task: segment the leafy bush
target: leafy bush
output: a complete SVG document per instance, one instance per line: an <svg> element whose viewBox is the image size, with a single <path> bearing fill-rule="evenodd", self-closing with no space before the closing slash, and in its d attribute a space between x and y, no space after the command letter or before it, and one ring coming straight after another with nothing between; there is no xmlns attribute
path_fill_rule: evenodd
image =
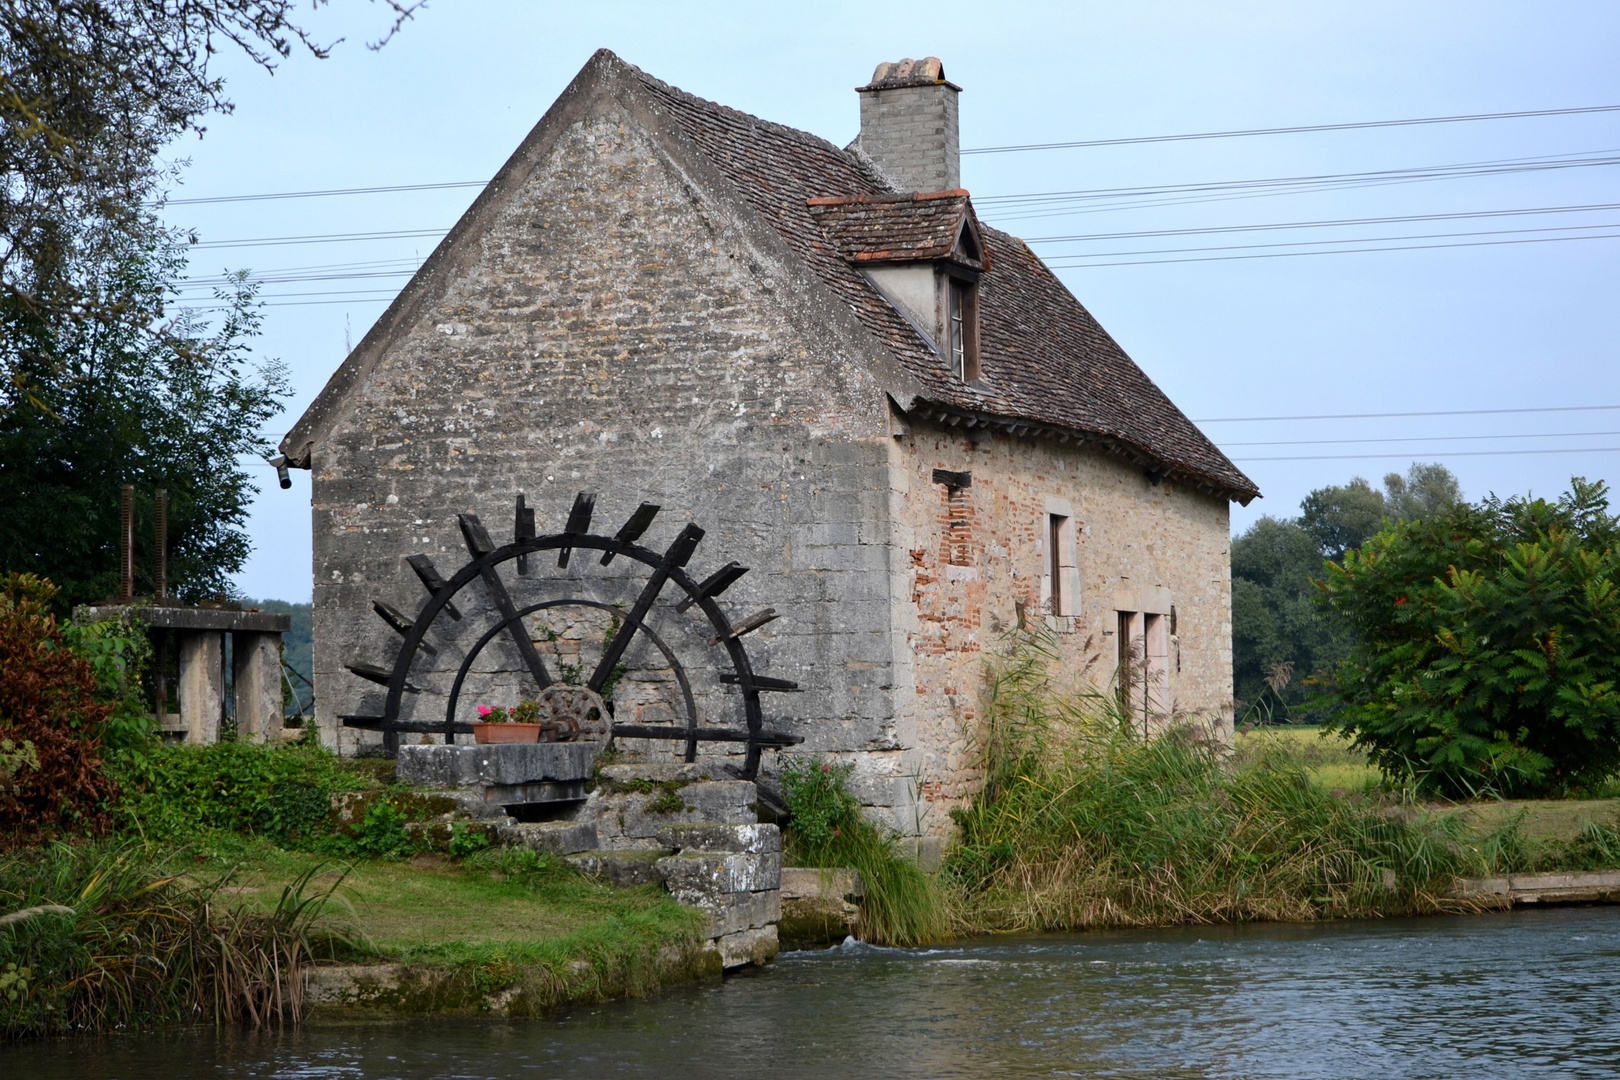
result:
<svg viewBox="0 0 1620 1080"><path fill-rule="evenodd" d="M13 744L7 775L0 783L0 848L37 843L40 839L67 833L104 834L110 822L108 810L118 787L106 772L102 740L109 716L118 713L116 702L108 701L91 663L72 649L68 635L49 610L56 591L48 581L31 575L11 574L0 579L0 738Z"/></svg>
<svg viewBox="0 0 1620 1080"><path fill-rule="evenodd" d="M60 629L69 647L89 664L96 682L96 700L110 708L101 733L102 745L110 752L141 752L155 744L157 733L156 720L147 702L141 673L149 668L152 652L149 636L142 627L115 621L103 621L85 625L62 623Z"/></svg>
<svg viewBox="0 0 1620 1080"><path fill-rule="evenodd" d="M841 837L843 828L859 821L860 802L845 788L854 764L833 765L819 758L811 758L807 763L789 763L783 774L783 784L790 808L793 836L796 844L807 855L829 848Z"/></svg>
<svg viewBox="0 0 1620 1080"><path fill-rule="evenodd" d="M1326 686L1340 726L1388 776L1412 779L1424 790L1452 796L1563 793L1606 778L1620 766L1620 522L1609 513L1606 486L1575 478L1570 492L1555 502L1527 497L1460 505L1425 522L1400 522L1387 527L1327 572L1323 603L1350 627L1358 641Z"/></svg>
<svg viewBox="0 0 1620 1080"><path fill-rule="evenodd" d="M404 828L410 818L386 800L379 799L368 806L362 820L351 830L337 830L315 842L316 849L328 853L352 857L395 858L416 852L423 845Z"/></svg>
<svg viewBox="0 0 1620 1080"><path fill-rule="evenodd" d="M449 854L456 858L466 858L487 849L490 845L489 837L486 831L478 829L471 829L461 826L455 826L452 830L451 838L448 845Z"/></svg>
<svg viewBox="0 0 1620 1080"><path fill-rule="evenodd" d="M326 834L332 794L366 788L366 779L324 748L304 743L276 746L223 742L211 745L160 747L137 759L120 759L125 796L119 811L120 827L156 839L190 840L200 830L213 829L264 836L286 846L308 848Z"/></svg>
<svg viewBox="0 0 1620 1080"><path fill-rule="evenodd" d="M859 801L845 788L853 765L833 765L817 757L788 763L782 777L790 812L790 824L784 838L786 855L797 866L833 868L852 867L862 876L861 931L863 938L879 944L898 945L925 944L945 937L949 925L942 896L934 879L898 851L895 838L883 834L861 816Z"/></svg>

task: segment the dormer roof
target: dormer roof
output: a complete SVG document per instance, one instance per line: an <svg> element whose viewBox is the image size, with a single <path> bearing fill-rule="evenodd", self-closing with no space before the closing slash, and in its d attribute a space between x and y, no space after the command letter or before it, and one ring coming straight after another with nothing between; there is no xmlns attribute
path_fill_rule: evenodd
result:
<svg viewBox="0 0 1620 1080"><path fill-rule="evenodd" d="M967 191L957 190L926 194L813 197L806 201L812 218L840 257L854 265L949 260L982 272L989 270L985 243Z"/></svg>

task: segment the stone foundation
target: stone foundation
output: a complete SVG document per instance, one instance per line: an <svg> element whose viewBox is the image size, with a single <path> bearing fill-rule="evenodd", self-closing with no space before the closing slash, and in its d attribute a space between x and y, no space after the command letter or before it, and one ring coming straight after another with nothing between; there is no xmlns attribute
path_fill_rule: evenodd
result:
<svg viewBox="0 0 1620 1080"><path fill-rule="evenodd" d="M706 936L725 970L768 961L778 950L777 922L781 919L781 835L776 825L758 823L758 793L754 782L738 780L719 766L672 763L595 765L600 742L401 747L397 765L398 779L432 789L459 808L438 821L415 825L435 848L447 848L455 827L482 827L493 842L566 856L579 869L623 888L662 882L677 902L703 910L709 918ZM538 809L553 820L523 821L515 818Z"/></svg>

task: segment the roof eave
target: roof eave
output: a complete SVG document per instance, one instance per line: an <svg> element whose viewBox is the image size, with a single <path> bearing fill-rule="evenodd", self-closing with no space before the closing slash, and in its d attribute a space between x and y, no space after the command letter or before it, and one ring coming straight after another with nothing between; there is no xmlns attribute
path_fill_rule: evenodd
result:
<svg viewBox="0 0 1620 1080"><path fill-rule="evenodd" d="M1064 425L971 409L919 395L910 399L904 412L924 421L943 423L952 428L993 430L1016 437L1034 437L1056 442L1060 445L1084 445L1127 460L1144 470L1155 483L1166 479L1246 506L1261 494L1257 488L1238 487L1221 479L1168 460L1145 447L1115 435Z"/></svg>

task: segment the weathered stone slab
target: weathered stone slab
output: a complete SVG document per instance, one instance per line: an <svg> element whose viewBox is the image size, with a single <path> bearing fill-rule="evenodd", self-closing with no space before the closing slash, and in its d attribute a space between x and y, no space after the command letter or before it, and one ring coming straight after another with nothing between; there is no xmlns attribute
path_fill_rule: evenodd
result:
<svg viewBox="0 0 1620 1080"><path fill-rule="evenodd" d="M667 849L582 853L569 856L568 861L583 873L602 878L615 887L623 888L657 883L663 880L657 866L658 861L671 854Z"/></svg>
<svg viewBox="0 0 1620 1080"><path fill-rule="evenodd" d="M303 991L305 1005L310 1007L340 1005L366 1005L388 1000L398 993L405 967L397 964L347 965L313 966L306 969Z"/></svg>
<svg viewBox="0 0 1620 1080"><path fill-rule="evenodd" d="M777 889L757 892L728 894L726 900L719 910L711 913L708 937L719 938L746 930L775 925L782 917L781 894Z"/></svg>
<svg viewBox="0 0 1620 1080"><path fill-rule="evenodd" d="M784 900L829 901L858 900L864 896L864 884L858 871L851 868L818 868L784 867L781 871L781 889Z"/></svg>
<svg viewBox="0 0 1620 1080"><path fill-rule="evenodd" d="M602 751L603 743L579 742L483 745L413 745L400 747L396 768L398 780L419 785L443 787L469 787L477 785L517 785L545 781L579 781L589 778L596 756Z"/></svg>
<svg viewBox="0 0 1620 1080"><path fill-rule="evenodd" d="M629 786L641 782L658 784L673 783L688 784L705 780L719 780L732 781L737 779L718 763L697 762L693 763L677 762L621 763L603 766L598 777L607 784Z"/></svg>
<svg viewBox="0 0 1620 1080"><path fill-rule="evenodd" d="M677 851L730 852L757 854L781 852L780 830L776 825L759 823L732 825L699 823L670 825L660 829L655 834L661 843Z"/></svg>
<svg viewBox="0 0 1620 1080"><path fill-rule="evenodd" d="M725 854L688 853L659 859L657 866L672 895L678 902L713 910L724 902L725 894L779 889L781 878L780 854Z"/></svg>
<svg viewBox="0 0 1620 1080"><path fill-rule="evenodd" d="M660 789L649 792L621 792L598 790L592 793L579 817L599 820L604 846L648 846L644 841L656 842L660 830L674 825L710 823L728 825L753 824L757 822L756 789L750 781L697 781L670 790Z"/></svg>
<svg viewBox="0 0 1620 1080"><path fill-rule="evenodd" d="M582 821L555 821L534 823L503 823L499 829L501 839L507 846L524 847L537 851L563 855L594 850L600 846L595 823Z"/></svg>
<svg viewBox="0 0 1620 1080"><path fill-rule="evenodd" d="M779 952L779 943L776 926L768 926L763 928L744 930L721 937L717 942L723 968L728 970L750 964L763 965Z"/></svg>
<svg viewBox="0 0 1620 1080"><path fill-rule="evenodd" d="M1597 872L1518 875L1479 879L1457 879L1453 893L1460 898L1515 904L1620 903L1620 871L1601 871Z"/></svg>

